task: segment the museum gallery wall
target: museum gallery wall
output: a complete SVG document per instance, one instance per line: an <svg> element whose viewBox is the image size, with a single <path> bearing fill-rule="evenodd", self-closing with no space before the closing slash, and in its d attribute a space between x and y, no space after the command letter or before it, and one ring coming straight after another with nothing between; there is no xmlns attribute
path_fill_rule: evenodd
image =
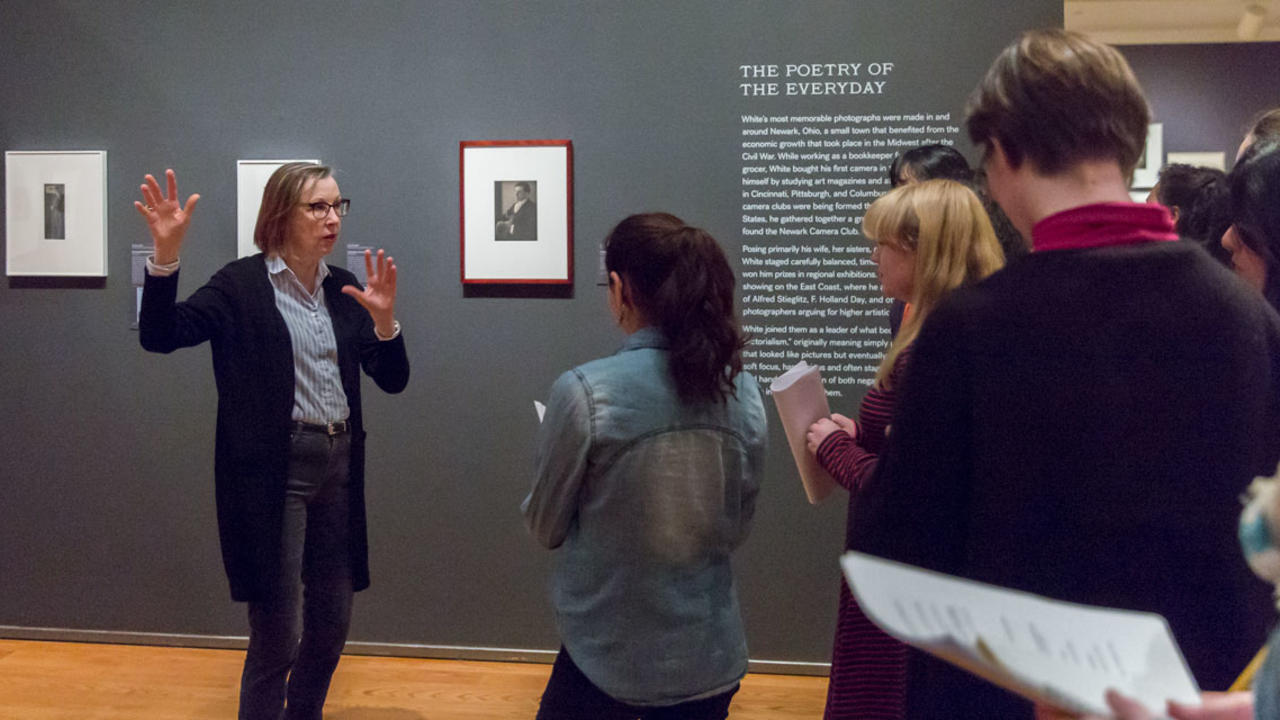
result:
<svg viewBox="0 0 1280 720"><path fill-rule="evenodd" d="M388 248L400 268L398 311L413 368L410 387L399 396L366 394L372 588L358 596L351 639L375 650L464 655L474 647L526 658L558 646L546 590L551 555L527 536L517 507L529 487L537 401L560 372L617 347L600 282L600 241L616 221L633 212L665 210L707 229L722 242L739 274L743 322L754 336L747 367L766 382L802 356L823 367L833 409L852 414L887 340L886 313L858 224L867 202L885 189L885 166L894 152L927 141L960 143L963 101L997 51L1023 29L1061 24L1061 2L651 2L197 4L29 2L0 4L0 143L6 151L96 151L105 153L106 277L13 276L0 285L0 389L7 425L0 460L0 635L73 637L95 630L149 641L207 643L245 634L244 609L229 600L216 538L212 479L215 393L207 348L162 357L142 352L132 326L136 312L135 266L148 236L132 205L142 175L175 168L182 192L203 195L182 256L182 296L237 256L237 161L309 158L332 165L351 206L333 264L348 264L348 246ZM846 495L809 505L776 422L755 527L736 562L752 658L812 672L828 660L836 607ZM460 143L503 140L568 140L571 186L553 163L524 177L488 176L475 195L485 233L509 232L513 241L542 243L546 217L569 215L546 236L570 234L567 284L560 245L541 285L463 283L460 252ZM500 216L517 191L537 194L539 237L517 239L514 220Z"/></svg>

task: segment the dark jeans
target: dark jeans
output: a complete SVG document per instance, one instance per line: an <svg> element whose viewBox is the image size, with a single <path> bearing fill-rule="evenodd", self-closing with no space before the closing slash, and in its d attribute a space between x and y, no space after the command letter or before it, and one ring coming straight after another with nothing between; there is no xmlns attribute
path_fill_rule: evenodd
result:
<svg viewBox="0 0 1280 720"><path fill-rule="evenodd" d="M242 675L239 720L320 720L331 677L343 649L350 623L353 594L349 556L349 510L348 487L349 434L328 437L325 433L302 431L293 435L284 508L280 574L267 599L249 603L250 640Z"/></svg>
<svg viewBox="0 0 1280 720"><path fill-rule="evenodd" d="M536 720L722 720L727 717L731 699L738 690L738 685L720 695L664 707L633 706L617 701L595 686L574 663L565 649L561 647L542 698Z"/></svg>

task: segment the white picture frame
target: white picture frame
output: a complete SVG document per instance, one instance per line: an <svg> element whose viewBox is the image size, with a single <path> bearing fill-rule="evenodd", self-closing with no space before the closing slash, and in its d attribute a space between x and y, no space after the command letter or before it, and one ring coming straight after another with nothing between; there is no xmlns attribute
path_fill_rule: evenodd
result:
<svg viewBox="0 0 1280 720"><path fill-rule="evenodd" d="M1145 150L1139 164L1134 170L1131 188L1136 189L1149 189L1155 186L1158 180L1160 170L1163 168L1163 123L1151 123L1148 128Z"/></svg>
<svg viewBox="0 0 1280 720"><path fill-rule="evenodd" d="M264 189L269 177L281 166L289 163L298 162L313 164L321 164L319 159L274 160L269 159L237 159L237 258L243 258L259 252L254 242L254 231Z"/></svg>
<svg viewBox="0 0 1280 720"><path fill-rule="evenodd" d="M460 143L460 234L461 282L465 284L532 284L573 285L573 230L572 143L568 140L520 140L516 141L464 141ZM532 224L522 231L519 217L512 215L518 206L526 219L532 213Z"/></svg>
<svg viewBox="0 0 1280 720"><path fill-rule="evenodd" d="M100 150L76 151L5 151L6 260L6 276L83 277L106 277L108 272L107 229L107 152Z"/></svg>

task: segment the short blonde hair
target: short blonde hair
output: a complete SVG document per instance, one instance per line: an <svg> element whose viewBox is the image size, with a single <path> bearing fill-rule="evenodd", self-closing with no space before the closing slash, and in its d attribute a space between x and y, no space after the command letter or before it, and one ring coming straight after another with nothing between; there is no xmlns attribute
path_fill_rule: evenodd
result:
<svg viewBox="0 0 1280 720"><path fill-rule="evenodd" d="M900 186L874 201L866 212L863 221L863 233L872 240L893 243L915 252L915 261L910 313L881 363L876 376L876 385L887 389L889 376L898 357L915 339L924 320L948 292L960 286L986 277L1002 267L1005 259L985 209L975 193L963 184L952 180L937 179Z"/></svg>

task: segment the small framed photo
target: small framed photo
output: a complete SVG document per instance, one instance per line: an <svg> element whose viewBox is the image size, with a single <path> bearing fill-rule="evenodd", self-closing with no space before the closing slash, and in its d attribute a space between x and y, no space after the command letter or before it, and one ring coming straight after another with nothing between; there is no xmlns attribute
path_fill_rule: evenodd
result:
<svg viewBox="0 0 1280 720"><path fill-rule="evenodd" d="M571 284L573 279L572 184L572 143L567 140L527 140L523 141L464 141L460 143L460 187L461 279L463 284Z"/></svg>
<svg viewBox="0 0 1280 720"><path fill-rule="evenodd" d="M293 162L302 162L312 164L321 164L316 158L302 160L237 160L237 257L246 257L259 252L254 242L254 234L257 218L266 184L271 175L282 165Z"/></svg>
<svg viewBox="0 0 1280 720"><path fill-rule="evenodd" d="M11 276L107 276L106 151L7 151L5 157L6 199L6 275Z"/></svg>
<svg viewBox="0 0 1280 720"><path fill-rule="evenodd" d="M1154 123L1149 125L1144 152L1133 174L1131 188L1138 189L1149 189L1154 187L1158 181L1159 173L1163 166L1163 123Z"/></svg>

